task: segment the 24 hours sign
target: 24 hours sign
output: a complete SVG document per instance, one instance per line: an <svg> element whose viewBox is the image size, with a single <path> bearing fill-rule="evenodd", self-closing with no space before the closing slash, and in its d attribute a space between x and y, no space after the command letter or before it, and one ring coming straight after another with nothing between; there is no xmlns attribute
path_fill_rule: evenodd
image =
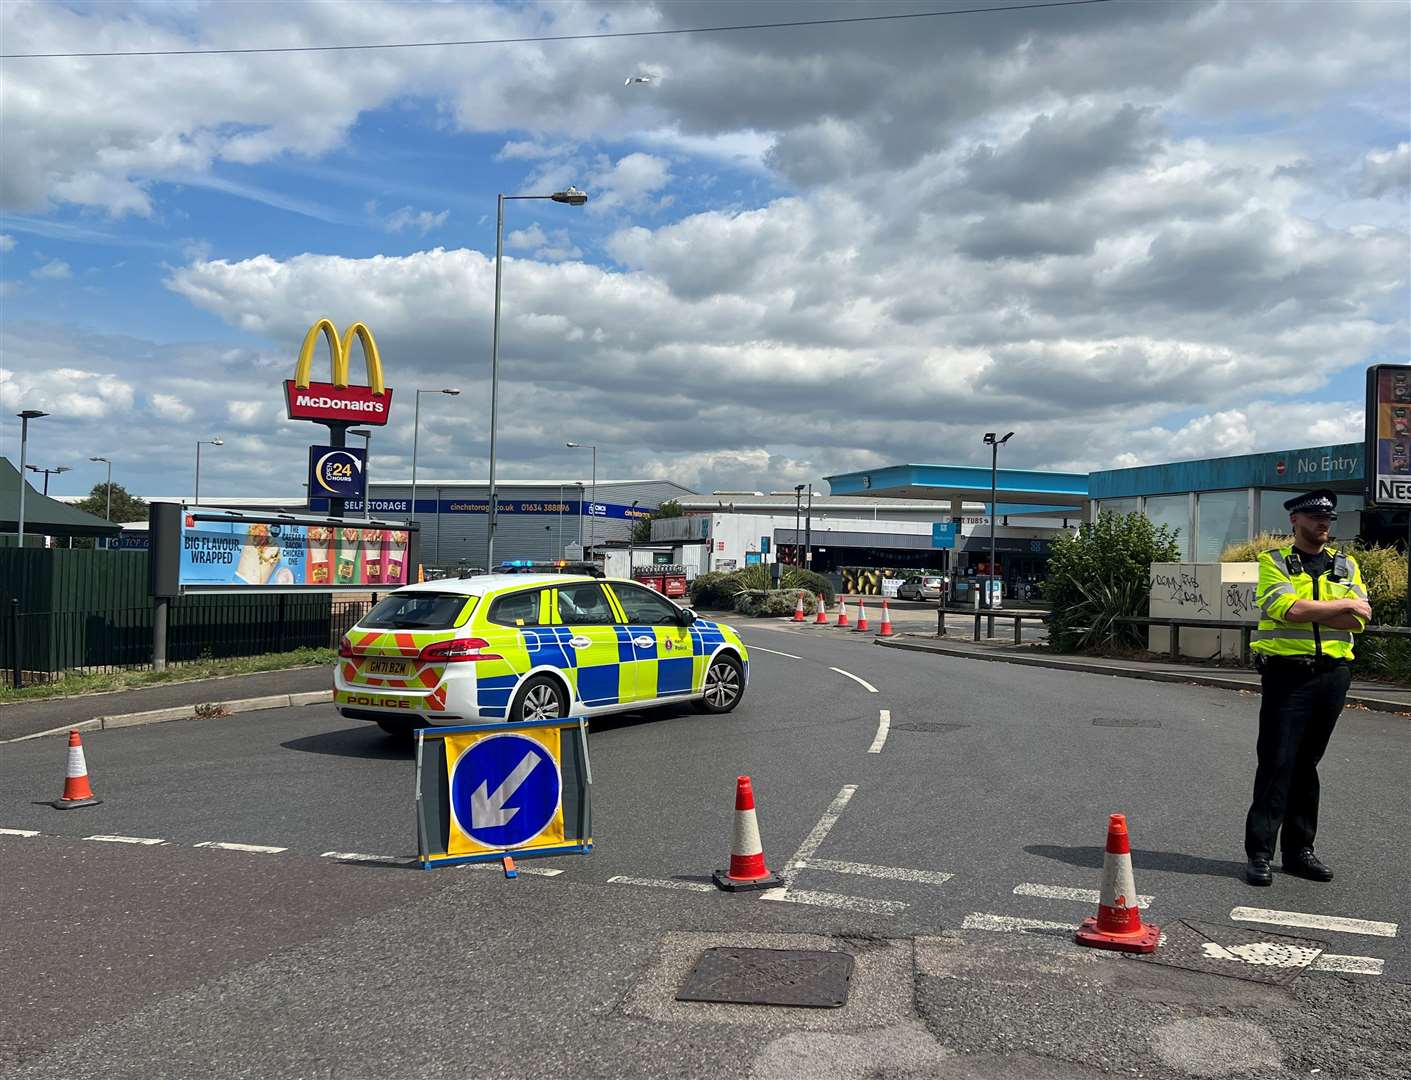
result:
<svg viewBox="0 0 1411 1080"><path fill-rule="evenodd" d="M319 497L361 500L364 496L366 484L366 451L362 449L314 445L309 448L309 479L308 488L310 499Z"/></svg>

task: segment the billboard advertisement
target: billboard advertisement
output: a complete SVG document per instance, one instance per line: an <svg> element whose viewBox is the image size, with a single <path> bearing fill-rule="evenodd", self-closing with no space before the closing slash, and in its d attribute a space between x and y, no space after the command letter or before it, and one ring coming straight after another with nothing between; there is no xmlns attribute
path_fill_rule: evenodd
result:
<svg viewBox="0 0 1411 1080"><path fill-rule="evenodd" d="M1366 453L1367 503L1376 506L1411 506L1411 365L1377 365L1368 369L1366 420Z"/></svg>
<svg viewBox="0 0 1411 1080"><path fill-rule="evenodd" d="M404 529L369 527L369 523L289 523L249 519L221 519L189 512L182 515L179 542L178 582L181 590L267 589L308 587L323 590L397 587L408 583L410 533Z"/></svg>

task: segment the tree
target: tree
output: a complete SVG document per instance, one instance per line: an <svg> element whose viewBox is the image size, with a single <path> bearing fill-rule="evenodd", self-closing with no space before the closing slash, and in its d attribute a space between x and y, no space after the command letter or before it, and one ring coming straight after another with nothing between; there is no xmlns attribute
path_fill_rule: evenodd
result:
<svg viewBox="0 0 1411 1080"><path fill-rule="evenodd" d="M651 540L651 522L658 519L685 517L685 512L677 500L666 500L655 510L650 512L647 517L639 518L633 525L632 536L633 542L647 542Z"/></svg>
<svg viewBox="0 0 1411 1080"><path fill-rule="evenodd" d="M111 511L111 520L116 523L143 521L148 520L148 508L145 501L127 492L121 484L113 483L112 488ZM79 509L99 517L104 517L107 511L108 503L107 483L99 483L94 485L89 495L75 506Z"/></svg>

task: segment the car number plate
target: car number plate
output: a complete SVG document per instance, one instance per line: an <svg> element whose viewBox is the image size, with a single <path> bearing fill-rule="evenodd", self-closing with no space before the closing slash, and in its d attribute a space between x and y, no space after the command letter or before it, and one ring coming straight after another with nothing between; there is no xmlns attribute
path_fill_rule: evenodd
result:
<svg viewBox="0 0 1411 1080"><path fill-rule="evenodd" d="M367 673L371 675L388 675L403 676L409 674L409 665L408 661L373 658L369 662Z"/></svg>

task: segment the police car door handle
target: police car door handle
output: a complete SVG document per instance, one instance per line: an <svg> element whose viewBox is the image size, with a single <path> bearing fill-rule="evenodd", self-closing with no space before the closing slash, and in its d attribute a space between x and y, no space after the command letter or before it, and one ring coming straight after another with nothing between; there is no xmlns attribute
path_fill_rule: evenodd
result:
<svg viewBox="0 0 1411 1080"><path fill-rule="evenodd" d="M581 649L589 647L593 642L590 638L583 636L575 636L570 638L568 644L575 649Z"/></svg>
<svg viewBox="0 0 1411 1080"><path fill-rule="evenodd" d="M652 646L656 643L656 639L650 636L642 635L632 639L634 645L643 648L648 648Z"/></svg>

